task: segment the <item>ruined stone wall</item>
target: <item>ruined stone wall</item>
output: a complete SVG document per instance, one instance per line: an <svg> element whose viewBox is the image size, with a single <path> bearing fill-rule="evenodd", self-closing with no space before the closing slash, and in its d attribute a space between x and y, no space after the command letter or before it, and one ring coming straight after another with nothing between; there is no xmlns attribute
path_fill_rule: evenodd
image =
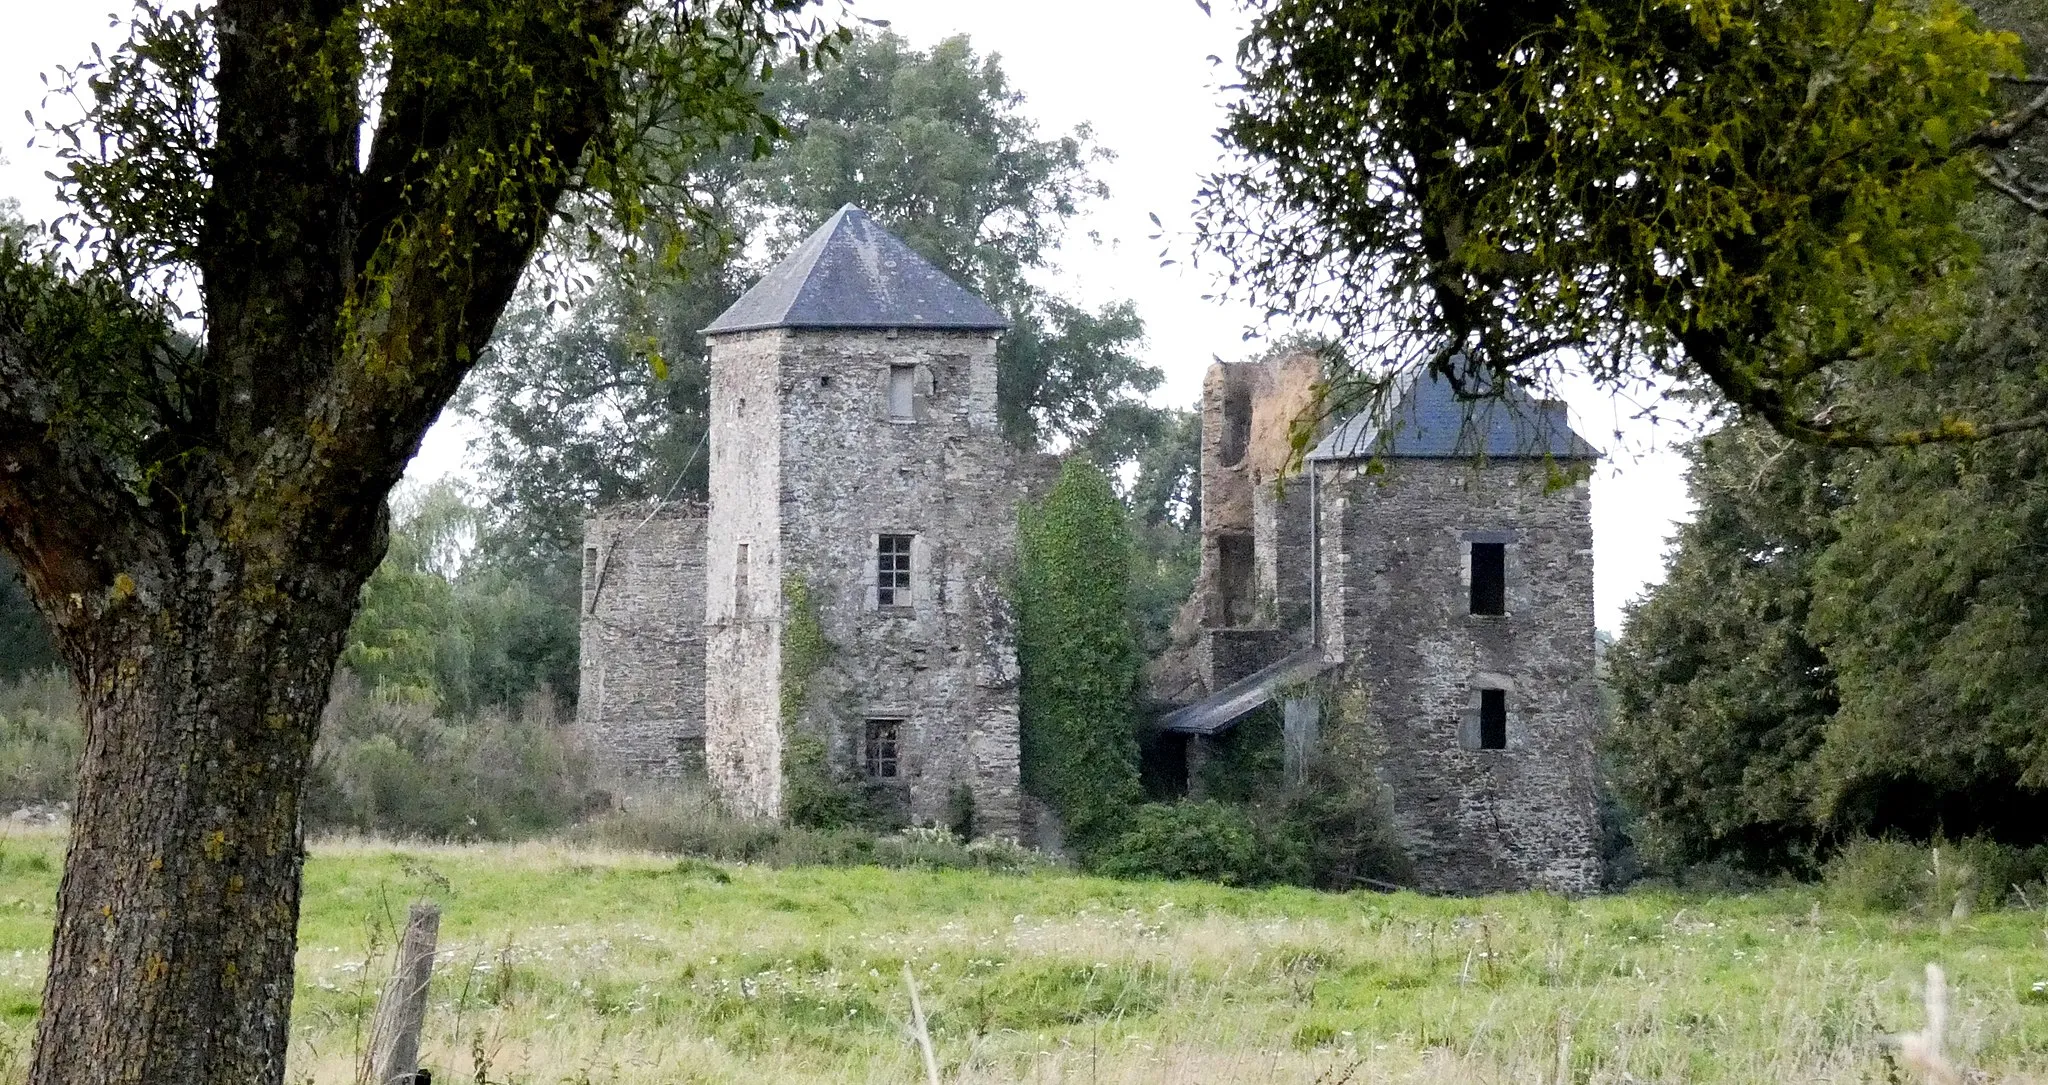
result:
<svg viewBox="0 0 2048 1085"><path fill-rule="evenodd" d="M730 549L748 540L752 582L758 586L772 561L776 584L803 579L829 650L822 669L811 676L804 718L787 722L827 738L832 765L845 779L862 779L867 720L902 719L900 775L877 785L894 791L903 810L918 822L944 822L953 790L964 785L974 793L978 831L1010 835L1018 831L1018 733L1014 639L1002 584L1014 554L1016 508L1024 483L995 420L994 338L986 333L801 330L722 336L713 340L712 691L714 779L724 747L745 767L727 774L735 789L758 798L747 811L779 815L780 715L743 701L749 691L720 692L722 671L764 687L761 661L780 659L781 597L769 605L756 585L752 617L720 625L720 590L737 568ZM914 536L909 604L884 607L876 599L876 550L881 534ZM917 366L915 415L903 421L890 418L891 366ZM772 404L773 420L747 425L735 405L741 397ZM747 385L729 370L775 374L771 385ZM734 655L721 655L719 629L730 628ZM724 738L716 715L729 702L732 721ZM731 531L721 535L721 509L733 508ZM740 631L756 624L769 631L751 642ZM753 549L773 537L772 552Z"/></svg>
<svg viewBox="0 0 2048 1085"><path fill-rule="evenodd" d="M785 571L782 530L783 357L790 333L776 330L721 336L712 339L710 414L710 496L706 535L706 762L712 786L734 813L752 818L780 816L782 733L780 719L782 604Z"/></svg>
<svg viewBox="0 0 2048 1085"><path fill-rule="evenodd" d="M1368 723L1387 752L1379 768L1421 885L1470 892L1537 887L1583 893L1599 883L1591 747L1596 721L1590 492L1584 480L1552 491L1547 466L1537 462L1399 459L1382 475L1368 475L1355 463L1319 465L1325 658L1345 663L1346 679L1364 690ZM1469 547L1475 538L1506 543L1506 615L1469 614ZM1506 689L1506 749L1475 749L1476 687Z"/></svg>
<svg viewBox="0 0 2048 1085"><path fill-rule="evenodd" d="M607 510L585 522L580 620L580 676L576 731L606 786L623 791L702 775L704 731L704 508L694 503L636 503Z"/></svg>

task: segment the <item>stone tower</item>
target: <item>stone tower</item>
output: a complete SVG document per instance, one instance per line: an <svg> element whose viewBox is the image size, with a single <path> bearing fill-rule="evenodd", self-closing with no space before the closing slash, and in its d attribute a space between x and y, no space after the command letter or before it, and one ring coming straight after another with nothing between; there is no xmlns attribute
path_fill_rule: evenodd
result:
<svg viewBox="0 0 2048 1085"><path fill-rule="evenodd" d="M948 821L970 794L977 832L1015 834L1018 826L1016 662L1001 580L1013 554L1019 483L1013 456L997 429L995 343L1007 320L850 205L837 213L708 328L711 365L710 495L705 544L705 757L711 784L737 814L768 817L784 814L784 784L794 771L820 771L919 822Z"/></svg>
<svg viewBox="0 0 2048 1085"><path fill-rule="evenodd" d="M1540 887L1578 893L1597 888L1599 874L1592 749L1597 719L1592 533L1587 469L1597 452L1569 428L1563 403L1536 401L1515 387L1489 399L1461 396L1445 378L1413 377L1383 419L1355 418L1330 433L1309 456L1316 507L1318 623L1324 662L1343 666L1343 682L1364 693L1365 716L1383 751L1379 771L1419 884L1458 892Z"/></svg>

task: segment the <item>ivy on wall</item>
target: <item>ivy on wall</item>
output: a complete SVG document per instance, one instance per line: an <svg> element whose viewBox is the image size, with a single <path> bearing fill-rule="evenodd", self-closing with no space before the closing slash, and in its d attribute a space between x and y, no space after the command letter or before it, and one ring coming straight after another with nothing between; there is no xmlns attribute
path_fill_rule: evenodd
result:
<svg viewBox="0 0 2048 1085"><path fill-rule="evenodd" d="M1065 823L1069 842L1084 856L1115 834L1141 798L1134 706L1143 661L1127 608L1133 545L1124 509L1103 473L1085 460L1069 459L1046 499L1022 510L1017 594L1022 778L1026 789L1049 804Z"/></svg>

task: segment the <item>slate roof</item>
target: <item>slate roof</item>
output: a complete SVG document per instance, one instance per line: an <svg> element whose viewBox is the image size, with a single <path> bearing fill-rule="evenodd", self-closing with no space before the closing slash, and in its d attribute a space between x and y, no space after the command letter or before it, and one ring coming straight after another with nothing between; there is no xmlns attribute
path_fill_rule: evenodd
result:
<svg viewBox="0 0 2048 1085"><path fill-rule="evenodd" d="M1175 710L1162 718L1159 725L1163 731L1211 736L1224 731L1252 712L1271 702L1276 690L1292 686L1319 674L1334 665L1324 660L1320 647L1312 647L1299 650L1195 703Z"/></svg>
<svg viewBox="0 0 2048 1085"><path fill-rule="evenodd" d="M1405 376L1405 388L1397 391L1397 404L1383 417L1370 414L1355 415L1337 427L1307 455L1310 461L1386 458L1526 458L1593 459L1601 454L1570 428L1564 402L1536 400L1522 389L1511 385L1495 398L1460 399L1448 379L1431 371Z"/></svg>
<svg viewBox="0 0 2048 1085"><path fill-rule="evenodd" d="M1004 330L1010 323L986 302L941 271L851 203L838 211L703 331L707 335L777 328Z"/></svg>

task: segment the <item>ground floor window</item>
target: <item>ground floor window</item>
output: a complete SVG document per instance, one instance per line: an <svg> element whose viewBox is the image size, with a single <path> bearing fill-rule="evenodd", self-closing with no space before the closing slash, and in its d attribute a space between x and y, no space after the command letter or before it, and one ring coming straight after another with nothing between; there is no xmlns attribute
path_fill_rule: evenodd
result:
<svg viewBox="0 0 2048 1085"><path fill-rule="evenodd" d="M867 776L873 779L894 779L900 775L900 748L903 720L895 718L877 718L866 720L863 748L864 769Z"/></svg>

